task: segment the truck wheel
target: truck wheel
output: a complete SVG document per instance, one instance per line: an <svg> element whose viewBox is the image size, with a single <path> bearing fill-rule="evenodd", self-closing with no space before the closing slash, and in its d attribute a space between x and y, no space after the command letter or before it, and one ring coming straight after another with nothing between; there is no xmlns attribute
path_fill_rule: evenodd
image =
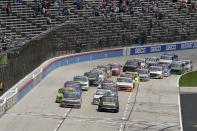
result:
<svg viewBox="0 0 197 131"><path fill-rule="evenodd" d="M119 109L115 109L114 112L117 113L119 112Z"/></svg>
<svg viewBox="0 0 197 131"><path fill-rule="evenodd" d="M79 105L78 108L79 110L81 107L81 105Z"/></svg>
<svg viewBox="0 0 197 131"><path fill-rule="evenodd" d="M103 110L99 107L98 110L100 112Z"/></svg>

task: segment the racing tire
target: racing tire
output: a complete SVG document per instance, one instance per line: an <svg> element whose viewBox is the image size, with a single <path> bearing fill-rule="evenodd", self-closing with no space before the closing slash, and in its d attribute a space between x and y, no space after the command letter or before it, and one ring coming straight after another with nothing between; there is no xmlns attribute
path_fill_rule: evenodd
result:
<svg viewBox="0 0 197 131"><path fill-rule="evenodd" d="M81 107L81 105L77 106L78 109L82 108Z"/></svg>
<svg viewBox="0 0 197 131"><path fill-rule="evenodd" d="M162 79L164 78L164 75L163 75L159 78Z"/></svg>
<svg viewBox="0 0 197 131"><path fill-rule="evenodd" d="M118 113L119 111L119 109L115 109L114 112L114 113Z"/></svg>
<svg viewBox="0 0 197 131"><path fill-rule="evenodd" d="M98 112L102 112L102 110L99 106L98 111Z"/></svg>

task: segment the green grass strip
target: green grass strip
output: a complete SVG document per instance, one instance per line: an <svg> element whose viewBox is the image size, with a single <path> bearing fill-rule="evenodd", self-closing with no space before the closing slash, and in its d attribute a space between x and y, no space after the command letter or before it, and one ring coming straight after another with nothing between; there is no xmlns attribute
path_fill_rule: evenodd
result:
<svg viewBox="0 0 197 131"><path fill-rule="evenodd" d="M191 72L186 74L182 76L181 77L179 81L179 86L182 87L197 87L197 71L193 71L195 72Z"/></svg>

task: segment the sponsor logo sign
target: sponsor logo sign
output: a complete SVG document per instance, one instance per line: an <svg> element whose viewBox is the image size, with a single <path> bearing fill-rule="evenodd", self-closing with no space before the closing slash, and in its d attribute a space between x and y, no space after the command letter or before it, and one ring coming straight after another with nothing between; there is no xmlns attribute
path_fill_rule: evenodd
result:
<svg viewBox="0 0 197 131"><path fill-rule="evenodd" d="M193 41L191 42L192 41L188 42L176 43L164 45L156 45L150 46L138 47L134 47L130 49L130 55L144 54L151 53L161 52L170 51L183 50L197 48L197 41Z"/></svg>

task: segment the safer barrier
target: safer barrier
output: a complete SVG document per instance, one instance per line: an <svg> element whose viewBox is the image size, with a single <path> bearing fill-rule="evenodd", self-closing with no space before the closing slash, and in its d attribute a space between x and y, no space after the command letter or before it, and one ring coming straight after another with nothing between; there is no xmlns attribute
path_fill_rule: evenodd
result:
<svg viewBox="0 0 197 131"><path fill-rule="evenodd" d="M53 58L43 63L43 64L33 71L23 79L21 80L4 94L3 95L0 99L0 116L1 116L9 109L28 93L33 87L37 84L52 71L59 67L70 64L81 62L107 58L123 56L130 55L134 55L150 53L154 53L168 51L173 51L197 48L197 41L188 41L186 42L179 42L166 44L156 45L141 46L135 47L128 47L116 49L97 51L95 51L83 53L69 55Z"/></svg>
<svg viewBox="0 0 197 131"><path fill-rule="evenodd" d="M0 109L0 116L2 116L6 110L6 98L2 99L1 98Z"/></svg>
<svg viewBox="0 0 197 131"><path fill-rule="evenodd" d="M18 100L18 90L16 87L15 90L14 90L12 95L11 96L7 98L6 105L6 110L10 109L13 105L15 105Z"/></svg>
<svg viewBox="0 0 197 131"><path fill-rule="evenodd" d="M0 98L2 102L0 105L0 116L2 115L22 98L36 85L45 77L52 71L59 67L70 64L72 64L80 62L93 60L106 58L122 56L123 54L123 49L119 48L121 49L113 49L109 50L95 51L77 54L67 55L59 57L54 58L49 60L45 62L40 66L32 72L10 89Z"/></svg>

